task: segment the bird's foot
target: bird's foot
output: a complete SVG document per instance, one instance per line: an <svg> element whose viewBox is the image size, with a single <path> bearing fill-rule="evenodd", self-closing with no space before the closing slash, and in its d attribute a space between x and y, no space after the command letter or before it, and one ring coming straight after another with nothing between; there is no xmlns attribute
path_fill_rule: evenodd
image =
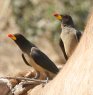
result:
<svg viewBox="0 0 93 95"><path fill-rule="evenodd" d="M49 77L46 77L45 81L46 82L42 84L42 88L43 87L48 83L49 79Z"/></svg>
<svg viewBox="0 0 93 95"><path fill-rule="evenodd" d="M49 77L47 77L46 80L46 85L48 83L49 79Z"/></svg>
<svg viewBox="0 0 93 95"><path fill-rule="evenodd" d="M36 72L34 79L38 79L40 76L40 72Z"/></svg>

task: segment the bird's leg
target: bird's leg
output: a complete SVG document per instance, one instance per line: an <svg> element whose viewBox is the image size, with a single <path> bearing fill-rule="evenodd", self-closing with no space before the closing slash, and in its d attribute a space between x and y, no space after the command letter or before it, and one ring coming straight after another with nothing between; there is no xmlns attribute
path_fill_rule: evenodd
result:
<svg viewBox="0 0 93 95"><path fill-rule="evenodd" d="M35 74L35 77L33 78L38 79L40 76L40 72L37 71Z"/></svg>
<svg viewBox="0 0 93 95"><path fill-rule="evenodd" d="M42 87L43 87L48 83L49 79L49 77L46 77L45 82L46 83L42 83Z"/></svg>
<svg viewBox="0 0 93 95"><path fill-rule="evenodd" d="M49 77L47 73L43 73L44 77L45 75L44 81L45 79L45 83L42 84L42 88L43 87L48 83L49 79Z"/></svg>
<svg viewBox="0 0 93 95"><path fill-rule="evenodd" d="M45 80L46 80L46 85L48 83L49 79L48 75Z"/></svg>

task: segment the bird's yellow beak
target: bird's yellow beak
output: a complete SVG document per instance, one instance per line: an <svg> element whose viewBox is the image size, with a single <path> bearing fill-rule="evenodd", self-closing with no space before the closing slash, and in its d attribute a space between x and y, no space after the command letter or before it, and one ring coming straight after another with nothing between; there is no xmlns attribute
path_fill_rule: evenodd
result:
<svg viewBox="0 0 93 95"><path fill-rule="evenodd" d="M56 14L53 15L59 20L62 20L62 16L61 15L56 13Z"/></svg>
<svg viewBox="0 0 93 95"><path fill-rule="evenodd" d="M14 40L18 39L12 34L8 34L8 38L9 37Z"/></svg>

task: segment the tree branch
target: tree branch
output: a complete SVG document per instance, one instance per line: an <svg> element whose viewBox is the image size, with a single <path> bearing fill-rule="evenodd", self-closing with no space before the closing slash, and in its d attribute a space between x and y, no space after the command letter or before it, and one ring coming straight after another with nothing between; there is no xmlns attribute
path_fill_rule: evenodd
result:
<svg viewBox="0 0 93 95"><path fill-rule="evenodd" d="M20 80L31 81L43 83L46 83L46 80L41 80L32 78L20 77L10 77L6 76L8 77L0 77L0 79L14 79L18 80L22 81Z"/></svg>

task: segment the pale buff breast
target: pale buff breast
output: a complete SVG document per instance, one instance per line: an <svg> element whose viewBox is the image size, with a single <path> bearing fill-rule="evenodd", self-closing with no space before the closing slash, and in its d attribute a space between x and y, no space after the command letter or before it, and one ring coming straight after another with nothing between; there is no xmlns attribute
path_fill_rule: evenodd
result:
<svg viewBox="0 0 93 95"><path fill-rule="evenodd" d="M61 35L60 36L64 44L65 50L68 57L70 57L76 47L78 43L78 41L76 35L76 30L73 28L65 27L67 28L63 28L62 31Z"/></svg>

